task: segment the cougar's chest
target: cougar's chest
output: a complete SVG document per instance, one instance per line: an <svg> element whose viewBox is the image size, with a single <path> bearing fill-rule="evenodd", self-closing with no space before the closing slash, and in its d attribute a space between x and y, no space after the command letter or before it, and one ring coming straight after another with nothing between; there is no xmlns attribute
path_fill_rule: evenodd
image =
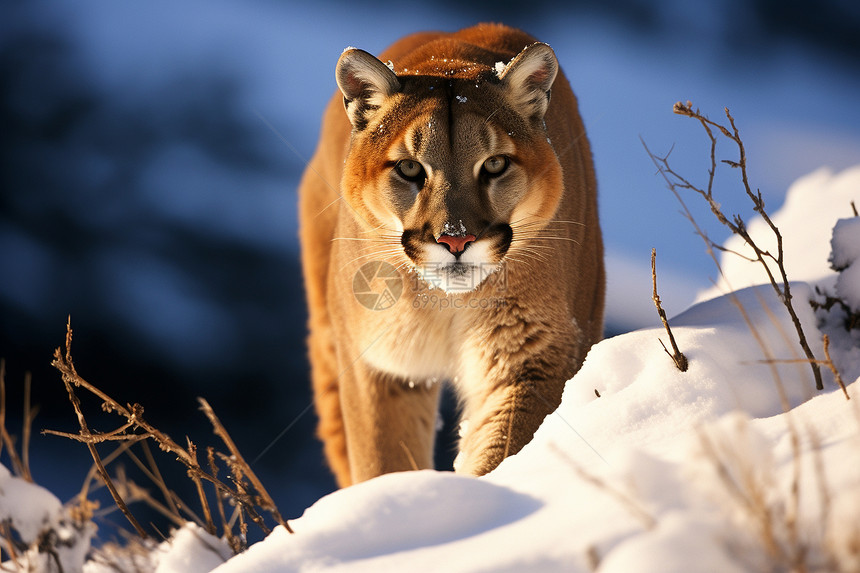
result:
<svg viewBox="0 0 860 573"><path fill-rule="evenodd" d="M359 337L359 346L366 349L362 357L369 364L379 370L393 374L417 383L448 379L456 375L459 365L459 357L462 338L455 333L459 326L456 314L449 308L433 309L417 307L414 298L402 299L387 312L383 312L371 317L363 323Z"/></svg>

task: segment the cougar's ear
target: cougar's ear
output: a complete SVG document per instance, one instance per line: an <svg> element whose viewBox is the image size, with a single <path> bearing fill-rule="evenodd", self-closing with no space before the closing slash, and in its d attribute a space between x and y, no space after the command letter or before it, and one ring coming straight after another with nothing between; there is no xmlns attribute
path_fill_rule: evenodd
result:
<svg viewBox="0 0 860 573"><path fill-rule="evenodd" d="M336 68L336 81L343 95L345 108L350 121L355 129L360 131L366 127L370 115L381 106L385 99L400 89L400 83L394 72L385 64L372 55L365 51L353 48L347 48L339 58Z"/></svg>
<svg viewBox="0 0 860 573"><path fill-rule="evenodd" d="M529 119L542 120L549 104L550 96L550 90L558 71L558 64L554 51L545 43L535 43L525 48L505 66L499 76L506 88L510 102L521 115Z"/></svg>

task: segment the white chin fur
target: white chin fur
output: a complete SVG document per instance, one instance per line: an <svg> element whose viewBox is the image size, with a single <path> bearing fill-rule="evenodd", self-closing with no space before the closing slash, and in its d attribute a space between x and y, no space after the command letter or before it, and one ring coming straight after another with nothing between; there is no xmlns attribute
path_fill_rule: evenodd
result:
<svg viewBox="0 0 860 573"><path fill-rule="evenodd" d="M489 262L488 251L487 247L478 241L469 245L458 261L446 248L440 245L424 245L424 264L415 267L422 279L429 285L440 289L448 293L460 293L471 292L478 288L485 279L499 269L499 264Z"/></svg>

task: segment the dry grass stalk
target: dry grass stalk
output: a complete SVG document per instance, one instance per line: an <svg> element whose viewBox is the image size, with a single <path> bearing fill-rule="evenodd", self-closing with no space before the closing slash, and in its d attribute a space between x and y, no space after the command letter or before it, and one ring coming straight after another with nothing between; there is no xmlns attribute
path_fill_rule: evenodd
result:
<svg viewBox="0 0 860 573"><path fill-rule="evenodd" d="M679 349L676 342L670 327L657 290L656 257L656 249L652 248L651 259L652 281L653 288L652 299L654 302L659 316L667 332L673 352L669 352L662 340L660 342L664 350L672 359L677 368L682 372L686 372L688 368L688 361L685 355Z"/></svg>
<svg viewBox="0 0 860 573"><path fill-rule="evenodd" d="M402 439L401 441L400 439L399 444L401 448L404 452L408 459L413 471L417 471L420 469L411 451Z"/></svg>
<svg viewBox="0 0 860 573"><path fill-rule="evenodd" d="M769 481L759 483L752 460L744 460L732 451L721 452L708 440L707 435L700 431L699 438L704 450L714 465L727 491L740 502L742 507L758 526L760 537L768 557L772 562L790 564L790 570L801 573L806 571L806 559L809 552L809 546L801 540L799 528L801 461L800 436L795 426L790 403L776 364L784 361L774 359L770 348L738 298L732 293L728 296L738 310L765 358L764 363L768 365L778 393L788 428L792 453L792 474L787 502L784 512L769 501L768 493L774 486ZM733 459L744 464L741 483L735 483L727 469L727 461ZM771 312L766 302L759 296L758 301L772 323L782 333L778 319ZM779 541L781 531L788 540L784 547Z"/></svg>
<svg viewBox="0 0 860 573"><path fill-rule="evenodd" d="M710 142L710 164L707 184L703 187L695 185L672 169L668 161L669 155L657 156L645 145L646 151L671 190L680 199L679 190L687 190L698 194L705 200L716 219L733 233L744 239L755 255L751 257L729 250L714 242L695 224L696 231L705 242L712 257L716 260L714 251L731 252L749 261L759 263L765 272L771 285L788 311L798 336L798 341L810 364L817 390L823 389L823 383L819 366L807 340L801 324L792 303L792 294L785 268L782 235L765 210L764 201L760 191L753 192L748 180L745 148L734 120L727 107L725 113L729 126L724 126L709 119L693 108L690 102L685 103L677 102L673 109L674 113L697 120L702 126ZM731 219L722 212L720 205L713 196L713 187L717 168L716 149L718 139L716 131L736 145L739 160L722 160L721 162L740 171L743 190L752 202L754 212L759 215L771 231L776 240L776 254L760 248L750 235L742 218L736 214ZM688 220L692 218L682 201ZM769 262L776 264L776 272L771 267Z"/></svg>
<svg viewBox="0 0 860 573"><path fill-rule="evenodd" d="M774 497L773 492L776 486L773 479L772 468L765 468L762 474L759 459L750 459L738 452L737 435L724 442L712 439L703 430L698 433L699 441L706 458L710 461L724 490L738 505L745 516L751 520L756 530L754 539L758 540L765 552L767 562L776 569L803 573L811 569L820 570L811 563L813 548L801 533L800 506L800 492L802 457L799 434L790 416L787 420L792 452L791 479L787 495ZM745 423L739 429L744 435L748 429Z"/></svg>
<svg viewBox="0 0 860 573"><path fill-rule="evenodd" d="M779 517L774 515L768 502L770 483L764 483L756 476L751 463L742 464L737 480L730 468L738 465L737 463L729 465L730 461L739 462L749 462L738 457L735 453L722 451L714 441L704 432L699 431L700 444L705 455L710 460L725 491L742 509L745 515L752 520L756 528L756 539L760 540L767 556L773 563L784 562L784 552L779 541L776 529Z"/></svg>
<svg viewBox="0 0 860 573"><path fill-rule="evenodd" d="M223 441L230 453L226 455L212 451L207 455L211 472L203 468L197 460L197 446L188 438L185 448L143 419L143 407L138 404L124 406L82 378L76 371L70 351L72 336L71 326L67 325L65 353L58 348L55 352L53 365L60 371L82 430L76 434L46 430L42 433L57 435L85 443L94 459L95 469L118 506L143 540L148 536L131 513L118 488L107 474L104 462L96 450L96 444L108 441L117 441L122 444L111 455L111 461L122 453L131 454L128 449L131 445L153 439L161 450L173 454L186 468L187 474L195 485L204 515L203 521L196 517L167 486L149 450L144 448L147 464L132 454L131 458L161 490L165 503L156 502L149 494L143 496L139 487L126 480L120 480L125 494L133 493L137 499L144 501L177 522L182 512L191 514L200 526L215 535L217 530L203 483L213 486L219 505L223 531L235 552L243 549L247 531L245 514L267 535L270 531L261 514L265 512L292 534L292 530L279 513L271 497L245 460L208 403L201 399L201 408L212 424L215 434ZM83 388L100 399L104 411L117 414L126 419L124 423L113 431L96 433L90 431L74 388ZM242 538L238 540L231 530L232 525L224 516L221 497L233 500L238 511ZM232 486L217 477L216 458L221 460L230 470ZM88 487L86 483L79 498L85 500Z"/></svg>
<svg viewBox="0 0 860 573"><path fill-rule="evenodd" d="M210 421L216 434L220 437L227 447L231 455L230 459L237 471L247 476L259 496L258 505L271 514L279 524L283 525L287 530L292 531L280 514L273 500L259 479L241 454L230 436L207 401L202 398L198 398L202 410Z"/></svg>
<svg viewBox="0 0 860 573"><path fill-rule="evenodd" d="M19 562L19 549L16 545L10 523L6 522L0 522L0 541L2 541L2 547L9 556L13 563L18 564ZM26 552L26 547L22 549Z"/></svg>
<svg viewBox="0 0 860 573"><path fill-rule="evenodd" d="M22 429L21 459L23 471L23 477L29 481L33 481L30 469L29 456L32 424L37 413L38 409L31 407L32 376L30 372L26 372L24 382L24 407Z"/></svg>
<svg viewBox="0 0 860 573"><path fill-rule="evenodd" d="M601 563L601 559L600 554L596 546L590 544L586 550L586 559L587 565L591 571L597 571Z"/></svg>
<svg viewBox="0 0 860 573"><path fill-rule="evenodd" d="M128 454L136 464L149 478L154 483L158 486L170 509L171 513L179 516L180 510L176 502L176 494L168 488L166 483L155 461L147 441L140 442L147 463L146 467L133 452L129 451Z"/></svg>
<svg viewBox="0 0 860 573"><path fill-rule="evenodd" d="M820 503L819 522L818 526L825 540L831 514L831 503L832 497L828 485L822 454L822 444L818 434L810 427L806 427L806 433L810 442L810 451L813 458L813 469ZM826 563L823 570L832 571L838 571L834 548L829 546L825 541L824 554Z"/></svg>
<svg viewBox="0 0 860 573"><path fill-rule="evenodd" d="M212 519L211 510L208 503L200 476L194 474L189 472L189 476L192 480L195 486L205 517L206 528L209 533L215 533L215 528L214 523ZM197 456L197 450L196 445L192 442L190 438L186 437L187 445L187 451L191 460L196 467L199 467Z"/></svg>
<svg viewBox="0 0 860 573"><path fill-rule="evenodd" d="M30 436L30 424L35 413L30 410L30 374L25 375L25 397L24 416L22 432L23 439L21 456L16 450L14 437L10 435L6 427L6 407L5 359L0 359L0 453L4 446L8 453L14 473L32 484L33 480L30 470L28 453Z"/></svg>
<svg viewBox="0 0 860 573"><path fill-rule="evenodd" d="M799 542L798 521L801 469L800 441L791 412L791 406L770 348L743 306L735 295L731 294L730 299L739 311L765 357L778 392L788 427L792 449L792 476L788 506L784 516L784 523L789 542L789 549L794 548L792 555L786 555L787 551L777 543L778 536L775 529L780 521L772 514L774 510L768 503L768 491L773 484L756 484L752 467L748 468L739 492L730 487L730 491L740 494L742 498L745 489L748 493L744 506L749 514L759 525L765 548L770 558L782 562L791 561L793 565L792 571L805 572L804 559L808 548ZM768 305L759 296L759 302L775 326L779 327L779 322L770 312ZM722 466L722 462L716 454L715 450L711 448L711 458L717 466ZM707 437L700 432L700 438L707 450ZM725 480L728 475L720 471L721 478Z"/></svg>
<svg viewBox="0 0 860 573"><path fill-rule="evenodd" d="M787 420L791 451L791 474L787 489L780 488L775 469L761 459L758 448L747 450L744 446L751 428L745 419L732 434L701 429L697 434L703 455L715 473L720 489L734 503L726 504L720 496L716 499L732 519L742 516L742 521L735 526L740 528L725 540L731 545L741 544L731 551L748 570L763 571L790 571L800 573L809 571L856 572L860 563L860 531L852 505L853 491L830 490L822 455L824 450L818 434L808 426L802 433L790 416ZM805 479L812 487L803 489L805 495L817 492L818 510L804 520L801 514L801 483ZM763 554L750 550L749 541L759 547ZM846 508L837 517L832 514ZM803 467L810 469L803 475ZM803 507L812 508L808 502ZM801 447L805 439L807 447ZM811 467L803 461L809 460Z"/></svg>
<svg viewBox="0 0 860 573"><path fill-rule="evenodd" d="M846 386L837 368L832 360L829 350L830 340L828 334L823 334L823 343L825 360L817 360L816 363L821 366L827 367L833 375L836 382L842 391L847 401L851 399ZM792 363L807 363L809 359L768 359L763 362L776 364L781 363L785 364Z"/></svg>
<svg viewBox="0 0 860 573"><path fill-rule="evenodd" d="M830 355L829 348L829 342L830 344L829 336L825 334L823 337L823 343L825 358L826 360L821 362L821 364L826 366L831 370L835 380L842 390L846 399L847 400L851 400L844 382Z"/></svg>
<svg viewBox="0 0 860 573"><path fill-rule="evenodd" d="M613 498L633 516L640 521L646 529L650 530L657 526L657 521L647 510L642 507L634 497L629 495L620 489L613 487L604 480L597 476L591 474L574 461L568 453L564 451L553 442L549 448L565 461L568 466L576 473L578 477Z"/></svg>
<svg viewBox="0 0 860 573"><path fill-rule="evenodd" d="M13 514L0 524L0 570L26 572L47 570L63 572L64 568L63 562L58 551L58 547L68 547L79 541L74 535L70 538L67 531L59 533L52 524L45 522L41 524L42 529L35 539L23 539L18 528L20 524L15 521L20 517ZM26 373L24 379L22 438L19 452L15 447L15 437L10 434L6 426L7 405L5 379L5 361L0 358L0 452L5 445L11 469L17 477L35 485L29 465L29 453L32 425L38 409L31 406L31 375ZM79 506L68 506L64 511L63 521L79 532L84 531L93 514L94 504L86 503ZM9 559L4 559L2 554L6 555Z"/></svg>
<svg viewBox="0 0 860 573"><path fill-rule="evenodd" d="M243 546L243 541L241 537L235 535L233 531L232 523L228 521L224 506L224 497L221 495L216 495L216 507L222 524L224 524L223 530L228 544L235 553L239 552ZM219 471L215 458L216 454L214 448L210 447L206 449L208 462L212 475L216 478Z"/></svg>
<svg viewBox="0 0 860 573"><path fill-rule="evenodd" d="M736 307L754 339L765 358L762 362L768 365L774 383L777 390L783 412L787 413L792 409L780 375L776 365L779 361L774 358L769 346L761 334L745 308L736 295L733 292L728 295L730 301ZM766 304L760 300L763 308L768 309ZM771 317L775 325L778 325L774 317Z"/></svg>

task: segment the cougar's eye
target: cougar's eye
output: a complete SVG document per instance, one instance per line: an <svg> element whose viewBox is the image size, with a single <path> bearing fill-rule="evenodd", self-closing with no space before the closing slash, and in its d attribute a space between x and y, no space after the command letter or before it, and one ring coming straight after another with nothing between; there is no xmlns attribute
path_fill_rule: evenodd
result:
<svg viewBox="0 0 860 573"><path fill-rule="evenodd" d="M501 155L493 156L485 160L482 167L484 172L491 177L500 176L508 167L510 162L508 157Z"/></svg>
<svg viewBox="0 0 860 573"><path fill-rule="evenodd" d="M405 160L401 160L396 163L395 168L396 172L403 178L411 182L418 182L425 178L425 172L423 166L417 161L407 159Z"/></svg>

